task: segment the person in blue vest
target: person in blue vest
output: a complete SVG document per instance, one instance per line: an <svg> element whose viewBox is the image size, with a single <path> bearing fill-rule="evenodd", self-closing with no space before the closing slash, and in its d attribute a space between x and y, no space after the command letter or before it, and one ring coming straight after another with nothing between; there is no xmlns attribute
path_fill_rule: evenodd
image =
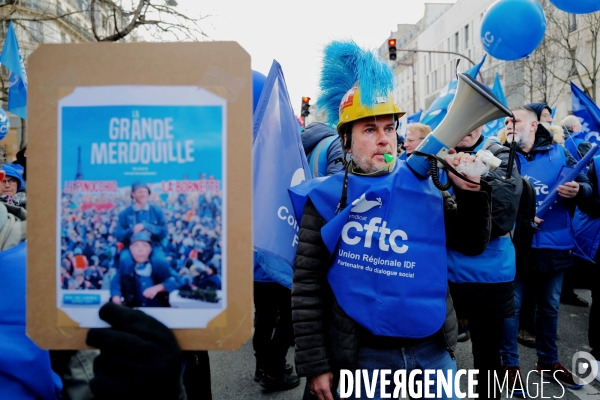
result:
<svg viewBox="0 0 600 400"><path fill-rule="evenodd" d="M585 136L582 125L577 116L573 115L569 115L560 122L563 129L565 141L564 145L578 162L591 148L591 143L585 140Z"/></svg>
<svg viewBox="0 0 600 400"><path fill-rule="evenodd" d="M117 272L111 281L111 302L132 307L169 307L168 294L174 290L178 289L181 285L178 275L172 270L166 261L159 259L152 259L151 254L153 250L151 236L146 232L137 232L130 237L129 250L132 260L120 260Z"/></svg>
<svg viewBox="0 0 600 400"><path fill-rule="evenodd" d="M571 115L561 121L562 129L562 133L564 136L564 141L563 145L571 154L578 163L584 155L585 156L591 147L591 143L585 140L582 130L582 126L577 116ZM577 280L575 275L576 273L575 269L570 269L565 272L563 283L563 288L561 294L561 303L582 307L588 307L588 302L581 298L575 293L574 288Z"/></svg>
<svg viewBox="0 0 600 400"><path fill-rule="evenodd" d="M480 150L487 150L502 161L499 167L481 178L492 186L492 224L490 241L485 251L480 256L467 256L453 249L448 249L448 259L450 290L458 318L468 320L475 369L479 370L477 392L480 398L500 398L500 390L492 391L493 373L502 370L499 355L504 319L514 313L514 299L513 282L516 270L515 250L511 240L510 233L514 226L522 190L522 180L515 165L513 165L510 179L505 179L508 167L509 149L502 146L494 139L486 139L482 134L483 127L479 127L462 139L454 149L458 152L476 152Z"/></svg>
<svg viewBox="0 0 600 400"><path fill-rule="evenodd" d="M451 246L471 255L481 254L487 246L490 230L490 200L488 192L451 174L457 201L437 190L430 179L421 178L411 170L406 162L397 159L396 125L402 113L392 99L393 80L391 70L377 57L359 48L352 42L332 42L325 49L323 76L331 77L338 69L351 76L345 80L321 81L322 99L329 99L324 106L331 123L336 125L344 147L350 158L343 171L322 180L312 180L289 190L297 196L304 194L305 205L296 210L297 215L302 213L292 289L292 307L296 348L295 359L298 375L307 377L312 398L333 400L337 385L336 379L342 369L364 369L372 377L375 370L405 370L407 375L414 370L432 369L444 375L457 370L452 350L456 342L456 318L447 286L446 245ZM473 162L473 156L459 153L453 162ZM380 398L382 379L375 378L375 398ZM354 398L368 398L362 383L361 393L353 393ZM352 68L358 64L367 67L359 72ZM442 398L454 398L454 394L442 393ZM408 208L411 212L399 213L399 208ZM479 177L469 177L476 183Z"/></svg>
<svg viewBox="0 0 600 400"><path fill-rule="evenodd" d="M598 266L600 263L600 156L595 156L587 172L588 177L592 186L593 194L589 201L579 205L574 217L573 226L575 236L575 240L577 244L574 254L584 260L588 261L586 270L591 274L585 277L591 283L592 297L592 302L589 315L588 338L589 345L591 349L590 354L595 358L598 365L598 371L600 371L600 269ZM600 382L600 373L594 378ZM594 264L589 263L593 260Z"/></svg>
<svg viewBox="0 0 600 400"><path fill-rule="evenodd" d="M534 218L538 230L534 236L531 251L528 258L528 273L532 278L537 306L535 316L537 361L536 368L553 378L566 387L574 389L581 388L573 379L571 372L559 362L556 340L559 308L564 271L574 265L571 253L574 247L571 223L571 214L576 205L586 201L591 195L591 187L586 175L581 172L574 181L557 186L559 201L542 219ZM525 106L512 109L515 117L513 131L513 118L506 118L507 142L517 142L517 155L516 159L521 175L532 183L536 191L536 198L538 207L548 194L548 188L553 185L564 165L573 166L576 162L569 152L564 147L552 142L552 135L539 122L535 111ZM523 273L517 271L514 287L515 314L505 320L501 350L502 362L509 376L515 378L520 375L517 345L518 324L525 279Z"/></svg>
<svg viewBox="0 0 600 400"><path fill-rule="evenodd" d="M333 175L341 170L343 166L342 161L343 153L341 143L335 130L328 127L325 123L319 122L313 122L303 129L301 136L303 146L313 178Z"/></svg>
<svg viewBox="0 0 600 400"><path fill-rule="evenodd" d="M533 278L524 273L523 279L524 288L520 313L520 326L517 341L527 347L534 348L536 344L535 329L535 307L536 309L534 290L530 281ZM526 105L536 113L538 123L548 126L553 122L552 111L548 103L530 103Z"/></svg>

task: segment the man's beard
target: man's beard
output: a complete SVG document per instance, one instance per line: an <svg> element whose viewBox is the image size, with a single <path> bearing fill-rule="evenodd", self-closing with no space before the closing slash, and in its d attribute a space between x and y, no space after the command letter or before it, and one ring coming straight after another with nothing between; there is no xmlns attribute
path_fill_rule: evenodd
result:
<svg viewBox="0 0 600 400"><path fill-rule="evenodd" d="M372 158L374 156L365 154L361 155L355 153L353 148L352 156L352 160L355 165L364 173L372 173L381 170L387 166L387 162L384 161L380 162ZM395 157L397 156L397 153L390 149L386 148L378 148L375 153L387 153Z"/></svg>
<svg viewBox="0 0 600 400"><path fill-rule="evenodd" d="M522 149L522 148L526 147L529 143L525 138L524 140L526 132L524 130L520 131L516 130L513 134L507 136L506 142L510 145L513 141L517 141L516 142L517 147Z"/></svg>

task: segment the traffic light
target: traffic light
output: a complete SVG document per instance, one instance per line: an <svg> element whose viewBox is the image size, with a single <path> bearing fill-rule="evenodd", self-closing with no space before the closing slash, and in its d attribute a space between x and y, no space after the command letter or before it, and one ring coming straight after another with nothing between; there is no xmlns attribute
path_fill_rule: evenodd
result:
<svg viewBox="0 0 600 400"><path fill-rule="evenodd" d="M389 55L389 59L393 61L397 59L396 48L396 39L389 39L388 41Z"/></svg>
<svg viewBox="0 0 600 400"><path fill-rule="evenodd" d="M310 103L310 97L303 97L302 100L301 115L304 117L308 116L310 113L310 106L309 101Z"/></svg>

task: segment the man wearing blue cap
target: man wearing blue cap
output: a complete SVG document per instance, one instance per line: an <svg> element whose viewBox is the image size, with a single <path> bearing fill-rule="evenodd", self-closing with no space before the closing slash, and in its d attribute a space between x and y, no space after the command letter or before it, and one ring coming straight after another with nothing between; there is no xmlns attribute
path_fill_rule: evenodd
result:
<svg viewBox="0 0 600 400"><path fill-rule="evenodd" d="M0 188L0 201L1 201L7 204L25 208L27 201L26 195L24 191L25 182L19 172L9 164L5 164L0 167L1 170L5 172L5 176L1 182L3 184Z"/></svg>
<svg viewBox="0 0 600 400"><path fill-rule="evenodd" d="M111 281L111 302L132 307L168 307L168 293L179 288L181 284L178 277L163 259L151 259L151 254L153 250L151 236L146 232L141 232L131 235L129 249L132 260L120 260L117 272Z"/></svg>

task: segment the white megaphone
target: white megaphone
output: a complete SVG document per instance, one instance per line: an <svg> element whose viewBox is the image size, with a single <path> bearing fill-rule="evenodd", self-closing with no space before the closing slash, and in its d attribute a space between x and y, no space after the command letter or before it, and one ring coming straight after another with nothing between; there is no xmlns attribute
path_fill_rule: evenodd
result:
<svg viewBox="0 0 600 400"><path fill-rule="evenodd" d="M458 83L456 93L446 115L439 125L420 144L415 151L443 158L448 156L449 149L454 148L464 137L477 128L487 123L505 116L513 117L512 112L500 102L488 88L470 76L462 73L458 73ZM423 177L427 177L431 162L422 155L412 154L406 161L414 172Z"/></svg>

